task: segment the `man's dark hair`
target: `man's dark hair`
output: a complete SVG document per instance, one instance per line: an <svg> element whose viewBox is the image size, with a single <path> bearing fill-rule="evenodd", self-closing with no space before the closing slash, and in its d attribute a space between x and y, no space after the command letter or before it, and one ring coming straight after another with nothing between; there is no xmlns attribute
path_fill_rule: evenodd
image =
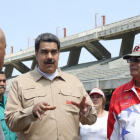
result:
<svg viewBox="0 0 140 140"><path fill-rule="evenodd" d="M59 51L60 47L60 42L57 36L54 35L50 33L44 33L40 35L36 38L35 45L35 51L37 51L38 53L40 42L55 42L57 45Z"/></svg>
<svg viewBox="0 0 140 140"><path fill-rule="evenodd" d="M0 74L6 74L2 71L0 71Z"/></svg>

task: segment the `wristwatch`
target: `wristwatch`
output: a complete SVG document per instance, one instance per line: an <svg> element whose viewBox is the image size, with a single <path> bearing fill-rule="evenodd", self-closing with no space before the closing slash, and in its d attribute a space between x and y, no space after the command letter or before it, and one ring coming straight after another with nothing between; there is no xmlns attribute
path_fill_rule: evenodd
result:
<svg viewBox="0 0 140 140"><path fill-rule="evenodd" d="M90 104L89 111L89 113L92 109L92 106ZM85 115L85 114L81 109L80 111L81 113Z"/></svg>

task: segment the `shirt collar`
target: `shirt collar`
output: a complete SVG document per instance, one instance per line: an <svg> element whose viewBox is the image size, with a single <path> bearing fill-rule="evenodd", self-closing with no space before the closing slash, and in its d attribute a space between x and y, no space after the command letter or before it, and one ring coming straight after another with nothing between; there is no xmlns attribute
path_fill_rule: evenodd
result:
<svg viewBox="0 0 140 140"><path fill-rule="evenodd" d="M58 68L58 73L56 77L60 77L62 80L66 81L66 77L65 77L60 68Z"/></svg>
<svg viewBox="0 0 140 140"><path fill-rule="evenodd" d="M37 65L33 71L33 76L31 72L31 74L36 82L44 76L38 71L37 67Z"/></svg>
<svg viewBox="0 0 140 140"><path fill-rule="evenodd" d="M33 75L34 79L36 82L42 78L44 76L38 71L37 67L37 65L33 71ZM66 81L66 79L60 68L58 68L58 73L56 77L60 77L62 80Z"/></svg>

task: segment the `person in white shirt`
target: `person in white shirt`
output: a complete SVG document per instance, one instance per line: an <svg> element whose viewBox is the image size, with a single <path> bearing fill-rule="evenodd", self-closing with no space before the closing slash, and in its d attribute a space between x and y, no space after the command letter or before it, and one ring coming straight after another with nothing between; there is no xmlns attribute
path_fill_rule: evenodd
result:
<svg viewBox="0 0 140 140"><path fill-rule="evenodd" d="M106 98L105 100L105 95L101 89L97 88L93 88L90 93L89 96L91 97L92 101L95 106L97 110L97 122L96 120L95 124L91 125L82 125L80 122L80 130L81 140L108 140L107 137L107 123L108 115L108 111L104 110L105 108Z"/></svg>

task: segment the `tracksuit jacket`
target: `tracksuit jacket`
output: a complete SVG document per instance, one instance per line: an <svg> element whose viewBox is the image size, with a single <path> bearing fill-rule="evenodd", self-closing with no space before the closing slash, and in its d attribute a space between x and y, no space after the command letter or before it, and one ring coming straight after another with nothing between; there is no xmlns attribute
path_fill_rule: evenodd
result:
<svg viewBox="0 0 140 140"><path fill-rule="evenodd" d="M4 112L7 99L7 97L3 95L2 100L2 102L0 102L0 119L2 128L4 133L5 139L6 140L17 140L17 138L16 133L11 132L7 126L5 120Z"/></svg>
<svg viewBox="0 0 140 140"><path fill-rule="evenodd" d="M107 125L108 131L108 139L113 140L140 140L140 99L137 92L135 85L135 81L133 78L131 81L119 87L114 91L110 104L108 122L108 127ZM139 90L140 92L140 89Z"/></svg>

